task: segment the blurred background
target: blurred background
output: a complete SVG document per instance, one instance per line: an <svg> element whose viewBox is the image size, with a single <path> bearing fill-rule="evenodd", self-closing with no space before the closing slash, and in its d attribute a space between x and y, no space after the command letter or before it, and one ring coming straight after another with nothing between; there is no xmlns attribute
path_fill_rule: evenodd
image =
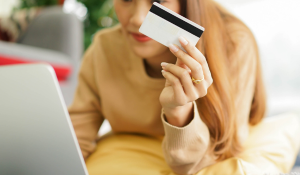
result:
<svg viewBox="0 0 300 175"><path fill-rule="evenodd" d="M43 61L48 62L53 65L57 74L67 106L72 102L73 96L77 83L77 73L82 55L91 42L93 36L98 30L115 25L118 21L113 8L112 0L0 0L0 65ZM264 77L268 99L268 104L267 117L286 112L294 112L300 114L300 9L300 0L216 0L239 18L251 29L255 36L259 46ZM105 122L98 133L103 134L110 130L109 122ZM300 161L298 159L293 170L300 172Z"/></svg>

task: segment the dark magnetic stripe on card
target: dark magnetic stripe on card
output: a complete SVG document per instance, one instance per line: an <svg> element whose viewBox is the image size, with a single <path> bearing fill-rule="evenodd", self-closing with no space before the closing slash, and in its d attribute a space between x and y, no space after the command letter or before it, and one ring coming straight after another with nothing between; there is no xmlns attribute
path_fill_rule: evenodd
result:
<svg viewBox="0 0 300 175"><path fill-rule="evenodd" d="M150 12L151 12L157 15L173 24L187 31L200 38L203 32L202 30L192 25L181 19L166 11L160 8L155 5L152 5Z"/></svg>

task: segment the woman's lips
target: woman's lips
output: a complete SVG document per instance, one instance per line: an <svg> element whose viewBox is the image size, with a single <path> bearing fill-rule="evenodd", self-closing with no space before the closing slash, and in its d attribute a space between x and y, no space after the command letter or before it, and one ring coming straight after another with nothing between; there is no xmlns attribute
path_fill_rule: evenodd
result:
<svg viewBox="0 0 300 175"><path fill-rule="evenodd" d="M146 36L146 35L139 34L133 33L130 34L134 37L132 38L134 38L138 41L141 42L145 42L151 40L151 38Z"/></svg>

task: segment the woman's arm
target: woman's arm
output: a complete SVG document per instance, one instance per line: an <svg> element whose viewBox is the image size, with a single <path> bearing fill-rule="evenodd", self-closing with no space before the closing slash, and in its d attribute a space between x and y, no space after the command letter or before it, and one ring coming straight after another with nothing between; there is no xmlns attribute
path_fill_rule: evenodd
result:
<svg viewBox="0 0 300 175"><path fill-rule="evenodd" d="M216 157L212 153L208 152L210 142L210 138L208 129L201 119L195 102L193 102L193 111L191 120L188 120L189 116L185 118L187 122L182 127L171 122L169 122L167 115L173 116L176 113L168 112L165 116L163 110L161 115L165 130L165 137L163 143L163 151L167 162L174 172L181 174L192 174L197 172L214 161ZM256 52L256 46L255 41L250 31L245 31L245 28L239 29L235 26L229 26L234 30L228 32L232 36L232 40L236 45L236 51L232 56L232 67L229 69L233 70L231 79L236 86L234 86L236 111L238 128L238 135L242 144L247 139L249 118L255 88L256 76L256 71L258 59ZM188 112L183 115L188 116Z"/></svg>
<svg viewBox="0 0 300 175"><path fill-rule="evenodd" d="M93 43L88 49L85 54L82 62L79 74L78 80L78 84L73 102L69 108L68 108L71 120L79 143L84 159L85 159L94 151L96 147L96 143L95 141L100 127L104 120L104 118L101 113L100 100L95 82L95 78L94 71L95 70L93 62L94 56L93 58L95 44Z"/></svg>
<svg viewBox="0 0 300 175"><path fill-rule="evenodd" d="M168 164L174 172L181 175L192 174L197 172L210 163L214 162L214 157L210 155L207 151L210 144L210 138L209 131L207 127L204 122L200 118L196 103L194 101L192 104L192 120L186 125L182 127L178 127L170 124L167 121L164 113L162 109L161 117L164 127L165 132L165 136L163 140L162 146L165 159Z"/></svg>
<svg viewBox="0 0 300 175"><path fill-rule="evenodd" d="M162 116L161 116L165 132L165 137L163 141L163 151L166 161L176 174L191 174L195 173L213 161L209 160L212 156L206 156L208 153L210 142L210 138L209 131L207 127L200 117L195 100L205 96L208 88L213 82L209 68L205 58L201 52L194 46L183 38L181 37L179 40L182 46L187 52L185 52L179 48L171 45L170 48L171 52L177 57L176 65L166 63L162 63L163 71L162 70L163 75L166 79L165 87L160 96L160 102L162 106ZM199 83L193 82L192 77L201 82Z"/></svg>

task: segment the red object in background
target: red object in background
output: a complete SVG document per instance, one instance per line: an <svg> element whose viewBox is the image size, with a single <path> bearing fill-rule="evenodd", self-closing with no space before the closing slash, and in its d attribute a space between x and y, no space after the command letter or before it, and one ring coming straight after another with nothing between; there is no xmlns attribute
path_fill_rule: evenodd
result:
<svg viewBox="0 0 300 175"><path fill-rule="evenodd" d="M64 0L59 0L59 5L63 5L64 4Z"/></svg>
<svg viewBox="0 0 300 175"><path fill-rule="evenodd" d="M56 74L57 78L59 81L63 81L67 79L71 72L72 68L71 66L65 65L59 65L48 63L49 64L52 66ZM4 56L5 55L0 55L0 66L3 65L23 64L30 63L44 63L42 62L34 61L30 61L14 57Z"/></svg>

